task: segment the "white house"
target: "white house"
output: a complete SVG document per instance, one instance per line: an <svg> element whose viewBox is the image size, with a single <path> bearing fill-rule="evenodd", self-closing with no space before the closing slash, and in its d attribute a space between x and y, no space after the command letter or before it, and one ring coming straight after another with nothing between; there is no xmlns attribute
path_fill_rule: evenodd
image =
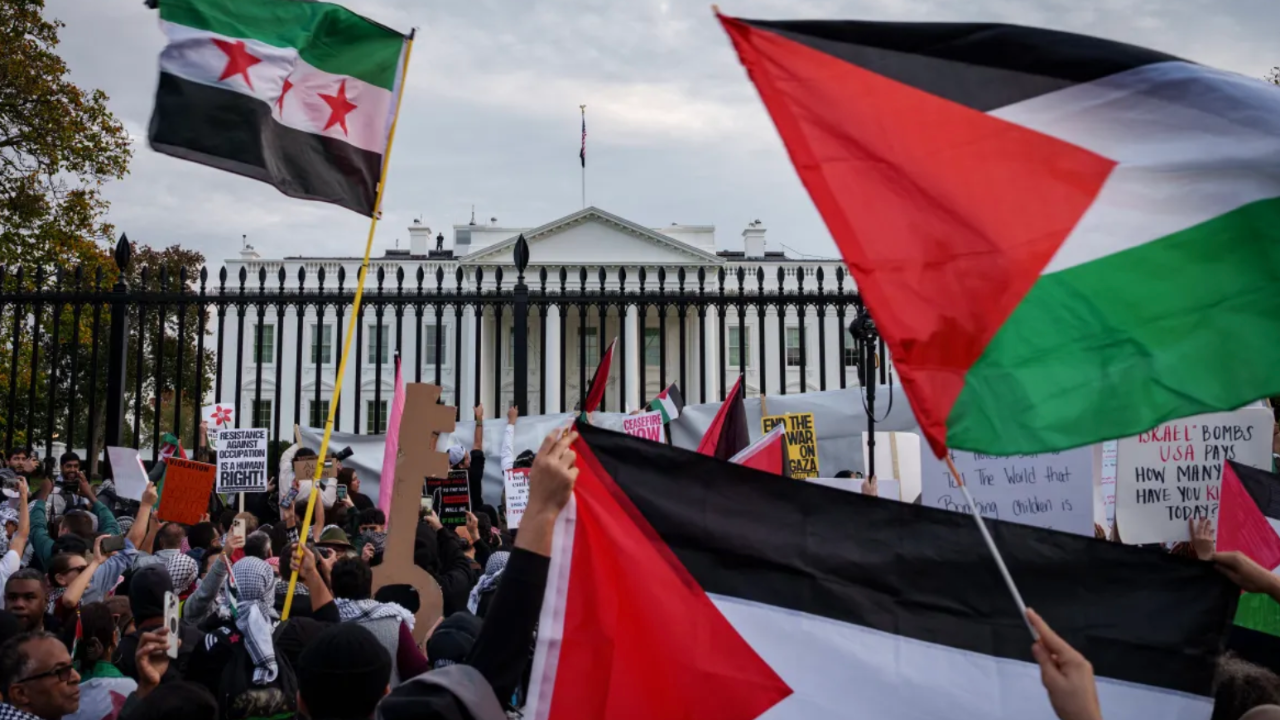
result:
<svg viewBox="0 0 1280 720"><path fill-rule="evenodd" d="M855 314L853 281L845 273L837 296L839 260L794 259L767 247L766 230L756 221L743 230L737 250L717 250L714 225L683 225L649 228L592 206L535 228L500 227L495 223L454 225L451 240L419 223L408 228L408 248L389 249L371 261L360 327L359 375L354 355L347 365L338 424L341 430L380 431L394 385L393 353L400 350L406 381L435 382L437 364L445 402L468 408L483 401L488 418L499 417L513 398L514 334L511 301L490 304L477 320L475 305L461 302L461 333L453 298L459 268L463 269L462 296L475 296L477 268L484 273L478 290L493 294L501 268L501 290L509 294L517 279L513 249L522 233L531 253L525 280L535 301L528 324L528 414L573 409L580 399L581 377L589 382L602 350L615 336L625 348L625 361L615 354L605 407L640 406L671 382L680 382L687 403L716 399L738 376L745 344L747 394L809 391L859 383L847 327ZM283 323L271 305L262 321L260 353L254 350L259 325L255 308L246 313L244 335L239 338L231 309L221 345L221 402L234 398L239 355L239 407L253 425L270 427L275 403L281 403L283 427L294 422L295 401L301 423L317 426L327 412L344 334L351 326L350 305L340 319L331 304L320 317L310 305L299 322L296 306L287 303ZM260 270L266 269L269 293L282 266L287 274L286 292L297 292L299 267L306 270L305 290L315 290L322 267L326 292L336 289L338 268L346 268L345 293L353 289L360 263L359 257L312 257L262 258L249 247L227 262L229 294L242 267L256 290ZM616 305L606 308L602 326L597 305L587 308L585 326L575 297L585 267L587 294L598 293L603 268L605 291L639 293L641 270L645 273L644 295L629 298L621 317ZM762 283L766 294L778 298L780 269L783 293L817 293L820 275L825 301L807 306L802 319L795 305L764 304L762 345L760 306L752 302ZM424 302L402 306L401 314L386 300L397 296L397 270L404 271L404 294ZM542 357L541 270L547 270L546 358ZM720 271L726 273L723 351L717 307ZM558 304L561 269L566 270L568 297ZM684 350L681 354L680 306L685 306ZM437 270L443 270L443 296L436 296ZM383 307L381 345L378 339L377 307ZM745 271L744 293L739 295L738 270ZM385 278L381 296L375 279L381 268ZM437 345L436 298L442 310ZM424 270L423 293L418 295L418 269ZM665 336L662 331L659 303L665 303ZM701 269L706 279L700 296L698 274ZM845 311L843 328L837 317L837 305ZM685 274L683 293L677 280L681 268ZM659 298L659 269L666 272ZM743 297L741 320L736 301Z"/></svg>

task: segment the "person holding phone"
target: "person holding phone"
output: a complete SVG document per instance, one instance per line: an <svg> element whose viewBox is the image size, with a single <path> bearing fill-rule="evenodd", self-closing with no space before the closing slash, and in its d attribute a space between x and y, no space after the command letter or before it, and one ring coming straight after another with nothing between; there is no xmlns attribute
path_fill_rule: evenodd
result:
<svg viewBox="0 0 1280 720"><path fill-rule="evenodd" d="M351 467L345 467L337 473L338 493L339 502L345 497L356 510L361 511L376 507L371 498L360 492L361 482L356 470Z"/></svg>

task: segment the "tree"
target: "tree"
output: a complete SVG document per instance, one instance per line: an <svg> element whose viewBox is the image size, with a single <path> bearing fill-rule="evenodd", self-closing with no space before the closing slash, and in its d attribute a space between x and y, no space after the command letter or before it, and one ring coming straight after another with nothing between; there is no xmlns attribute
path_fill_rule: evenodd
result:
<svg viewBox="0 0 1280 720"><path fill-rule="evenodd" d="M124 177L132 152L128 134L106 106L107 96L100 90L85 91L69 81L66 63L56 54L62 22L44 17L44 0L0 0L0 264L23 263L29 271L107 261L102 241L109 240L114 230L103 218L108 205L100 192L105 181Z"/></svg>
<svg viewBox="0 0 1280 720"><path fill-rule="evenodd" d="M1277 67L1272 69L1272 70L1266 78L1270 82L1277 85L1280 85L1280 67Z"/></svg>

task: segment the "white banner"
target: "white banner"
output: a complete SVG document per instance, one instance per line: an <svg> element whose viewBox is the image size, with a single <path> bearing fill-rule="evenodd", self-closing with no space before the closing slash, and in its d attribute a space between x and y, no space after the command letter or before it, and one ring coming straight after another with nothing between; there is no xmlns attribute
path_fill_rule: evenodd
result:
<svg viewBox="0 0 1280 720"><path fill-rule="evenodd" d="M1187 541L1189 537L1188 520L1205 516L1217 521L1223 464L1226 459L1270 471L1273 419L1270 408L1250 407L1233 412L1204 414L1165 423L1147 432L1118 441L1115 494L1116 498L1115 517L1121 540L1127 544L1142 544Z"/></svg>
<svg viewBox="0 0 1280 720"><path fill-rule="evenodd" d="M1090 536L1094 534L1093 448L1085 447L1054 453L1002 457L952 450L952 457L982 516ZM924 505L959 512L970 512L967 502L944 461L934 458L931 453L922 453L922 492Z"/></svg>
<svg viewBox="0 0 1280 720"><path fill-rule="evenodd" d="M225 429L221 431L219 447L217 454L217 469L215 493L264 492L268 489L267 454L268 431L264 428L249 429Z"/></svg>

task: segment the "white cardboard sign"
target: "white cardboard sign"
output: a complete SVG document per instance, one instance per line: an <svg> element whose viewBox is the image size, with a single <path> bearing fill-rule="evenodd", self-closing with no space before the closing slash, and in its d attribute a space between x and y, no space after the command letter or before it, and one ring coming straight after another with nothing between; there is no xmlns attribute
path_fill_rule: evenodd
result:
<svg viewBox="0 0 1280 720"><path fill-rule="evenodd" d="M1231 412L1205 414L1168 422L1142 434L1118 440L1115 493L1116 497L1115 516L1121 540L1127 544L1142 544L1186 541L1189 536L1188 523L1191 518L1208 517L1216 522L1220 497L1223 463L1228 459L1262 469L1270 469L1273 419L1271 410L1260 407L1249 407Z"/></svg>
<svg viewBox="0 0 1280 720"><path fill-rule="evenodd" d="M530 468L505 470L504 476L505 498L505 510L508 529L518 529L528 501Z"/></svg>
<svg viewBox="0 0 1280 720"><path fill-rule="evenodd" d="M900 498L906 502L912 502L921 493L921 474L923 455L928 454L928 450L923 450L920 436L914 433L877 431L875 439L875 463L877 479L894 478L900 485ZM864 431L861 433L863 456L863 473L869 475L870 469L866 459L870 456L868 445L868 433Z"/></svg>
<svg viewBox="0 0 1280 720"><path fill-rule="evenodd" d="M661 443L665 443L664 425L661 412L653 411L630 416L623 418L623 429L626 434L650 440Z"/></svg>
<svg viewBox="0 0 1280 720"><path fill-rule="evenodd" d="M202 408L202 420L207 423L207 435L211 447L217 447L218 434L221 430L234 428L236 423L236 415L237 409L235 404L223 403L216 403Z"/></svg>
<svg viewBox="0 0 1280 720"><path fill-rule="evenodd" d="M982 515L986 517L1090 536L1094 535L1093 447L1084 447L1055 453L1003 457L951 450L952 457ZM945 462L929 455L921 460L923 505L959 512L971 512L967 503Z"/></svg>
<svg viewBox="0 0 1280 720"><path fill-rule="evenodd" d="M264 428L248 429L223 429L220 434L220 445L217 455L216 493L267 492L269 481L267 469L268 461L267 437L268 431Z"/></svg>
<svg viewBox="0 0 1280 720"><path fill-rule="evenodd" d="M117 495L124 498L140 501L149 481L147 472L141 461L137 450L130 448L108 446L106 450L110 463Z"/></svg>

